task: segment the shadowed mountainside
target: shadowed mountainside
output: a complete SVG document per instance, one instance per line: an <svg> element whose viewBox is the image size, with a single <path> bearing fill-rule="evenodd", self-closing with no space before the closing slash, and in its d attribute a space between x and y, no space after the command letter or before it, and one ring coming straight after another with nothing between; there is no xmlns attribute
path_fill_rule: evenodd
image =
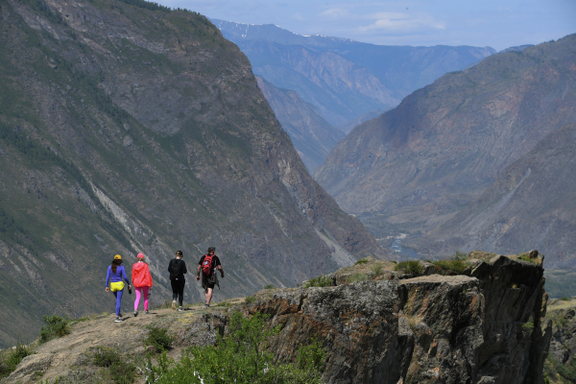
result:
<svg viewBox="0 0 576 384"><path fill-rule="evenodd" d="M171 297L166 267L175 250L182 248L190 273L186 287L186 302L200 300L201 290L193 276L197 261L209 245L214 245L227 273L217 297L232 297L253 293L267 284L290 286L305 278L337 269L367 255L387 256L357 219L341 211L332 198L311 178L258 87L247 58L204 17L193 12L173 11L144 2L131 2L144 7L108 0L10 0L0 2L0 267L0 291L2 298L0 342L13 344L19 333L25 338L39 329L42 315L56 312L74 317L112 308L112 297L103 293L106 267L117 252L123 255L128 272L138 251L148 256L155 283L152 298L157 304Z"/></svg>
<svg viewBox="0 0 576 384"><path fill-rule="evenodd" d="M576 267L576 261L574 257L576 224L576 124L570 124L555 131L538 143L534 149L510 165L499 174L497 180L477 199L458 212L455 217L416 241L429 249L428 253L446 253L456 248L465 249L485 249L491 252L498 250L506 252L521 248L526 245L546 250L546 254L553 260L556 267Z"/></svg>

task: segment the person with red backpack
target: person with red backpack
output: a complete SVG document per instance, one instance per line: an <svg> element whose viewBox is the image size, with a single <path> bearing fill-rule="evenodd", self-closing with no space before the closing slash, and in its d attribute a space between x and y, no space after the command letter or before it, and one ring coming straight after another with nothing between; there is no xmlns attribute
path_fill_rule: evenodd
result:
<svg viewBox="0 0 576 384"><path fill-rule="evenodd" d="M219 257L214 254L215 250L215 247L209 247L206 255L202 256L198 264L197 273L197 281L200 281L200 274L202 271L202 287L204 288L206 301L205 306L209 307L213 292L214 287L216 284L220 288L215 269L217 269L221 273L221 277L224 278L224 272Z"/></svg>

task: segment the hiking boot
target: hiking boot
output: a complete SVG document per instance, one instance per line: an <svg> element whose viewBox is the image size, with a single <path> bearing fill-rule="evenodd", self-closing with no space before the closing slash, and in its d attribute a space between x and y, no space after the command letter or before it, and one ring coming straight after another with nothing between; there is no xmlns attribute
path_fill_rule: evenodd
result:
<svg viewBox="0 0 576 384"><path fill-rule="evenodd" d="M210 307L210 304L205 304L205 307Z"/></svg>
<svg viewBox="0 0 576 384"><path fill-rule="evenodd" d="M146 315L150 314L149 310L146 310L145 313Z"/></svg>
<svg viewBox="0 0 576 384"><path fill-rule="evenodd" d="M119 313L118 317L121 318L123 317L122 313Z"/></svg>
<svg viewBox="0 0 576 384"><path fill-rule="evenodd" d="M117 316L115 320L115 323L120 323L122 322L122 318L119 316Z"/></svg>
<svg viewBox="0 0 576 384"><path fill-rule="evenodd" d="M172 309L175 310L176 310L177 303L174 299L172 303Z"/></svg>
<svg viewBox="0 0 576 384"><path fill-rule="evenodd" d="M137 317L138 316L138 312L136 309L134 312L134 317Z"/></svg>
<svg viewBox="0 0 576 384"><path fill-rule="evenodd" d="M181 305L178 309L179 312L184 311L184 309Z"/></svg>

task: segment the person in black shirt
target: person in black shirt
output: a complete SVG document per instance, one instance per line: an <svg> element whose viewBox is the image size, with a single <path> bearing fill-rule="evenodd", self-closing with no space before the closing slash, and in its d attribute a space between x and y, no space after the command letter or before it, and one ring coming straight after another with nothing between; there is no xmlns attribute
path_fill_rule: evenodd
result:
<svg viewBox="0 0 576 384"><path fill-rule="evenodd" d="M176 257L170 261L168 268L170 275L171 284L173 292L173 296L172 309L176 311L177 299L179 306L178 311L183 311L183 298L185 282L184 274L186 274L187 270L185 262L182 260L183 254L181 250L176 251Z"/></svg>
<svg viewBox="0 0 576 384"><path fill-rule="evenodd" d="M206 255L202 256L198 264L197 273L197 281L199 281L201 272L202 272L202 287L204 288L206 301L205 306L209 307L213 292L213 289L216 284L220 288L215 269L217 269L221 273L221 277L224 278L224 272L219 257L214 254L215 250L215 247L209 247Z"/></svg>

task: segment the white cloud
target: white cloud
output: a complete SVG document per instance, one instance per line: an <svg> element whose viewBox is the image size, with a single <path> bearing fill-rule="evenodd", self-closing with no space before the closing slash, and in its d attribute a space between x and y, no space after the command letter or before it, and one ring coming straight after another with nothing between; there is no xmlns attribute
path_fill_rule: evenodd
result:
<svg viewBox="0 0 576 384"><path fill-rule="evenodd" d="M320 13L320 16L323 16L332 19L338 19L350 16L349 12L345 9L337 8L332 8L327 10Z"/></svg>
<svg viewBox="0 0 576 384"><path fill-rule="evenodd" d="M295 13L291 16L292 21L293 20L298 21L306 21L306 18L299 12Z"/></svg>
<svg viewBox="0 0 576 384"><path fill-rule="evenodd" d="M392 12L380 12L368 15L364 18L371 20L377 20L368 26L362 26L357 29L363 32L385 31L394 32L409 32L417 30L427 29L431 28L441 30L446 30L446 25L444 22L438 21L429 15L420 13L419 14Z"/></svg>

